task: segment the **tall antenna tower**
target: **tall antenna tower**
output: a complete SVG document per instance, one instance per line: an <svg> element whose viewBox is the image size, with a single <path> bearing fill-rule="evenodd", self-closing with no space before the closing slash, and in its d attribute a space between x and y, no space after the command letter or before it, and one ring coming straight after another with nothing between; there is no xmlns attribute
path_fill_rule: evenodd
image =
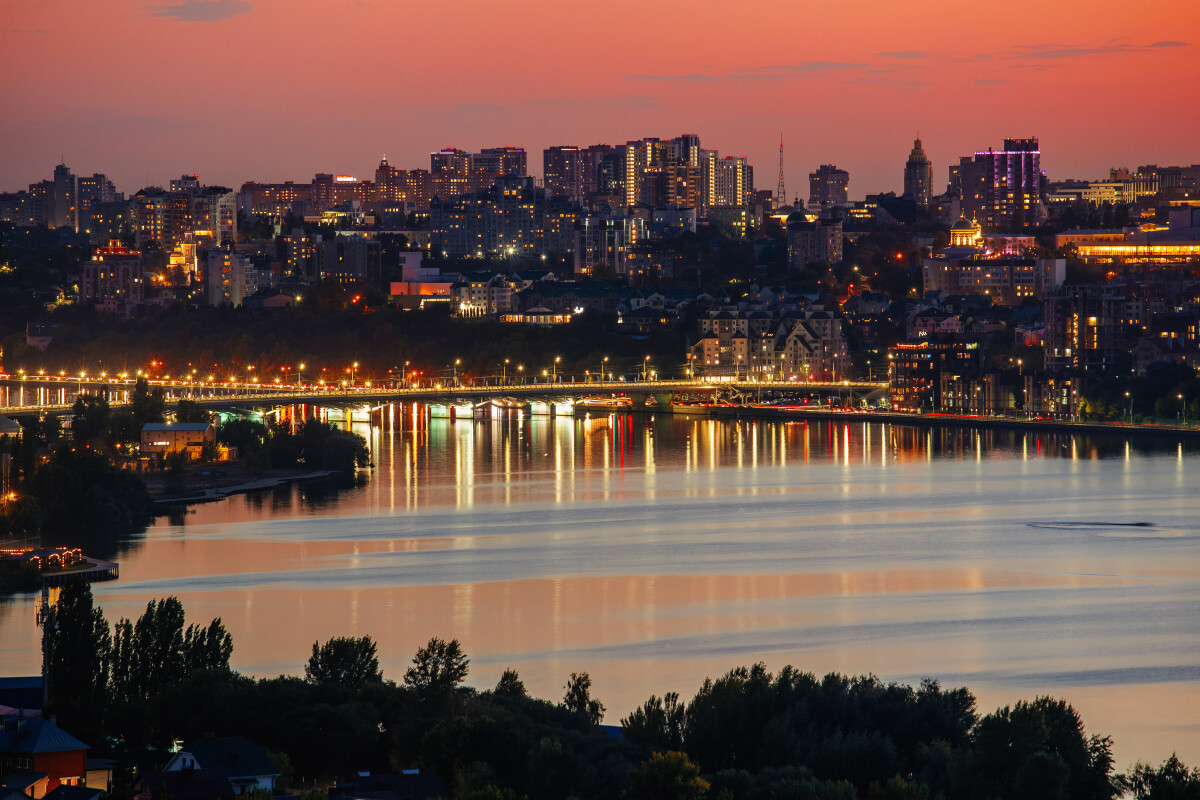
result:
<svg viewBox="0 0 1200 800"><path fill-rule="evenodd" d="M786 194L784 176L784 149L783 136L781 132L779 148L779 168L776 195L776 207L780 208L786 205Z"/></svg>

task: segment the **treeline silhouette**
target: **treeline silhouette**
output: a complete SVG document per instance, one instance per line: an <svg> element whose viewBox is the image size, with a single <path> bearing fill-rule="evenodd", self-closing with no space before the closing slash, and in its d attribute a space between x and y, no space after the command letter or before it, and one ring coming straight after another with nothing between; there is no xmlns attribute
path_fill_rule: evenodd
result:
<svg viewBox="0 0 1200 800"><path fill-rule="evenodd" d="M464 686L471 663L457 640L432 639L418 650L399 684L382 675L371 637L337 637L313 646L303 677L250 678L228 668L234 642L219 621L186 627L183 607L175 597L151 602L137 623L124 619L111 631L85 583L63 589L51 651L51 705L63 724L125 763L151 769L172 742L211 733L246 736L270 749L284 779L295 788L321 787L364 770L382 772L418 767L435 773L453 798L627 798L874 800L1048 798L1113 798L1124 792L1153 800L1200 797L1200 773L1172 757L1158 767L1139 763L1127 774L1114 774L1110 738L1087 733L1077 712L1064 700L1042 696L980 716L967 688L946 689L930 678L917 687L831 673L822 678L787 666L774 675L761 664L736 668L717 679L706 680L691 700L652 696L613 729L600 725L605 706L592 696L588 673L570 674L560 703L531 697L516 671L508 669L491 690Z"/></svg>

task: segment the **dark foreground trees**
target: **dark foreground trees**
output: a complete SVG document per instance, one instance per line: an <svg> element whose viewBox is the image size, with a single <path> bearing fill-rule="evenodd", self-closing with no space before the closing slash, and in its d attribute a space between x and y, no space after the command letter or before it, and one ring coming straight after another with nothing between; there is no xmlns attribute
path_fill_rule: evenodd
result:
<svg viewBox="0 0 1200 800"><path fill-rule="evenodd" d="M355 693L369 682L382 680L374 641L369 636L359 637L332 637L323 646L314 641L311 656L305 668L305 678L311 683L321 686L336 686Z"/></svg>
<svg viewBox="0 0 1200 800"><path fill-rule="evenodd" d="M55 625L49 632L50 673L49 690L50 707L62 720L64 727L85 733L122 728L130 717L136 718L139 710L163 692L177 686L191 676L206 671L228 672L233 640L218 617L205 626L195 624L185 627L185 612L182 604L175 596L151 602L136 622L122 617L111 632L102 610L95 607L89 583L72 581L62 588L55 609Z"/></svg>
<svg viewBox="0 0 1200 800"><path fill-rule="evenodd" d="M1172 758L1160 767L1139 764L1127 775L1113 776L1110 740L1087 733L1077 712L1063 700L1043 696L980 716L970 691L927 680L917 687L883 682L872 676L815 675L787 667L772 675L762 664L736 668L704 683L689 701L673 693L651 697L622 720L620 739L598 723L603 710L586 672L572 673L562 703L531 698L517 672L506 669L493 690L483 692L463 685L471 665L459 641L433 638L419 648L399 684L381 674L375 642L369 637L335 637L314 647L303 678L250 679L227 669L231 641L217 619L207 626L185 626L182 606L173 597L151 603L137 622L119 621L103 659L108 625L83 591L65 592L54 653L54 671L86 694L108 685L93 742L115 741L119 751L150 766L154 748L214 731L248 737L287 757L297 780L309 786L351 776L360 770L387 771L417 767L436 773L454 798L625 798L865 800L1011 800L1034 798L1109 800L1123 789L1141 800L1200 800L1200 774Z"/></svg>

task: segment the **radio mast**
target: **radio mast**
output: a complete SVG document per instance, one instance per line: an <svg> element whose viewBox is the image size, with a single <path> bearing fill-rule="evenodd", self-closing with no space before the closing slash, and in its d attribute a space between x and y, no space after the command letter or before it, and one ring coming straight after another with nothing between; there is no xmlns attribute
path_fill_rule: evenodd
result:
<svg viewBox="0 0 1200 800"><path fill-rule="evenodd" d="M784 149L783 136L781 132L779 148L779 168L776 195L776 208L782 208L786 203L786 194L784 176Z"/></svg>

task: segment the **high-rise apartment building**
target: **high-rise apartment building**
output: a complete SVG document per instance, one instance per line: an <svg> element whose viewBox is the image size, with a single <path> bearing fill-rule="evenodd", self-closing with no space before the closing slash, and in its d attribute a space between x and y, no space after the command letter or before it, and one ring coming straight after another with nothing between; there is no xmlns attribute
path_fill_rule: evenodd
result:
<svg viewBox="0 0 1200 800"><path fill-rule="evenodd" d="M583 196L595 194L609 195L614 193L614 185L619 172L617 166L618 160L613 147L606 144L596 144L581 150L582 192Z"/></svg>
<svg viewBox="0 0 1200 800"><path fill-rule="evenodd" d="M107 246L97 248L91 261L82 265L81 274L80 301L94 303L100 311L110 313L126 313L129 308L142 302L144 297L143 262L141 253L121 246L119 242L113 241Z"/></svg>
<svg viewBox="0 0 1200 800"><path fill-rule="evenodd" d="M553 146L545 149L543 155L543 171L545 191L548 197L561 197L576 198L584 195L584 164L583 151L577 146Z"/></svg>
<svg viewBox="0 0 1200 800"><path fill-rule="evenodd" d="M841 217L823 215L815 221L808 221L803 212L798 211L789 216L786 225L789 271L801 271L810 263L832 265L841 262L843 253L843 225Z"/></svg>
<svg viewBox="0 0 1200 800"><path fill-rule="evenodd" d="M746 158L734 156L717 157L717 151L704 151L711 154L711 158L705 159L705 205L710 208L714 207L743 206L748 204L753 194L753 171Z"/></svg>
<svg viewBox="0 0 1200 800"><path fill-rule="evenodd" d="M990 232L1013 231L1020 230L1039 221L1042 211L1041 203L1043 179L1040 167L1040 150L1037 138L1005 139L1001 151L990 149L976 153L972 162L962 164L961 181L962 214L969 219L975 219Z"/></svg>
<svg viewBox="0 0 1200 800"><path fill-rule="evenodd" d="M391 204L404 202L407 198L406 189L406 171L390 165L384 156L375 172L375 180L373 189L375 203Z"/></svg>
<svg viewBox="0 0 1200 800"><path fill-rule="evenodd" d="M200 185L197 176L185 176L173 182L170 192L156 187L148 187L139 191L133 198L133 226L138 248L158 247L168 251L181 243L207 238L216 244L235 240L237 235L238 194L225 187Z"/></svg>
<svg viewBox="0 0 1200 800"><path fill-rule="evenodd" d="M95 174L90 177L76 176L64 163L56 166L51 179L29 185L28 194L19 200L22 207L8 215L21 220L23 224L41 224L55 228L69 228L77 232L88 232L91 210L95 205L114 201L119 197L112 183L102 174Z"/></svg>
<svg viewBox="0 0 1200 800"><path fill-rule="evenodd" d="M919 207L925 207L929 205L932 192L932 166L923 149L921 140L917 138L907 160L904 171L904 195L912 198Z"/></svg>
<svg viewBox="0 0 1200 800"><path fill-rule="evenodd" d="M452 147L448 147L430 154L430 173L434 175L451 174L465 176L473 170L471 153Z"/></svg>
<svg viewBox="0 0 1200 800"><path fill-rule="evenodd" d="M847 171L839 169L834 165L820 165L817 170L809 175L810 192L809 199L809 205L818 207L830 204L844 204L848 202L848 187L849 175Z"/></svg>
<svg viewBox="0 0 1200 800"><path fill-rule="evenodd" d="M522 148L507 146L492 148L484 148L472 157L472 170L492 175L503 176L517 175L522 177L527 175L527 152Z"/></svg>
<svg viewBox="0 0 1200 800"><path fill-rule="evenodd" d="M1116 366L1122 353L1125 328L1123 323L1126 298L1125 287L1106 285L1063 285L1048 293L1045 300L1044 352L1046 370L1051 373L1074 372L1105 372Z"/></svg>

